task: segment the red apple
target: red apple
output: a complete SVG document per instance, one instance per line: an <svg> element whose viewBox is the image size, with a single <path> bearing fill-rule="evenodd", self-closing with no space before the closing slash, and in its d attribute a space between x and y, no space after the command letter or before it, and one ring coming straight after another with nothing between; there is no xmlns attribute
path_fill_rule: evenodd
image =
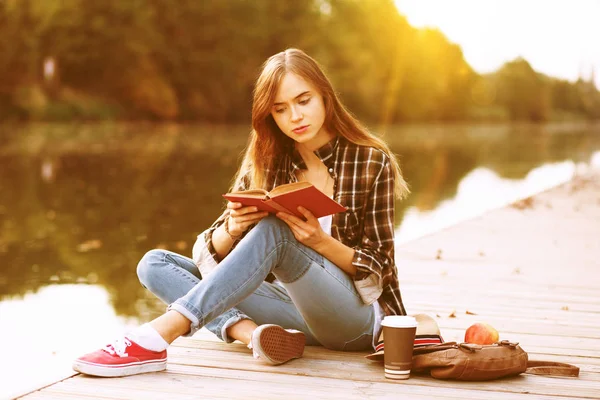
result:
<svg viewBox="0 0 600 400"><path fill-rule="evenodd" d="M486 323L475 323L468 328L465 333L465 342L475 344L486 345L496 343L499 339L499 335L497 330L490 325Z"/></svg>

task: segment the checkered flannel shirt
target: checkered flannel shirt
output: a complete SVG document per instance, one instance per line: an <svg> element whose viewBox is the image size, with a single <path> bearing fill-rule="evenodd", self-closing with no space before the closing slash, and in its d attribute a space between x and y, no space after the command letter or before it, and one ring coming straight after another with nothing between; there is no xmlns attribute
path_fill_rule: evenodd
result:
<svg viewBox="0 0 600 400"><path fill-rule="evenodd" d="M407 315L402 302L394 256L394 178L388 155L377 149L352 143L342 137L337 137L314 152L325 165L334 181L334 200L347 207L347 212L334 214L330 235L355 251L352 263L357 269L357 274L353 277L355 286L364 303L371 304L377 300L386 315ZM306 169L306 165L297 151L292 147L288 154L281 156L277 163L278 167L273 173L267 170L268 182L268 191L279 185L297 181L296 170ZM217 264L218 257L211 241L212 233L224 222L229 210L225 210L223 214L202 234L208 251ZM234 190L247 190L245 182Z"/></svg>

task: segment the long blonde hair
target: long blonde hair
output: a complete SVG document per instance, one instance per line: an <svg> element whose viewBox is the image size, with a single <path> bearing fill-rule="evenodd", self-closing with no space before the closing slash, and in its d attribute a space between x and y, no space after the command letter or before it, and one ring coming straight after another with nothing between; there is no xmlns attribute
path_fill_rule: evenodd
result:
<svg viewBox="0 0 600 400"><path fill-rule="evenodd" d="M291 48L272 56L263 64L262 71L257 80L253 94L252 119L252 129L242 162L232 187L238 187L246 175L249 180L249 187L267 189L268 179L266 171L274 173L281 156L293 145L293 140L284 134L279 128L271 115L271 111L280 82L286 73L294 73L313 85L322 95L326 112L324 124L327 130L342 136L352 143L377 148L389 156L395 180L395 195L401 199L409 192L407 184L403 178L396 158L384 141L369 132L342 104L333 89L332 85L315 60L302 51Z"/></svg>

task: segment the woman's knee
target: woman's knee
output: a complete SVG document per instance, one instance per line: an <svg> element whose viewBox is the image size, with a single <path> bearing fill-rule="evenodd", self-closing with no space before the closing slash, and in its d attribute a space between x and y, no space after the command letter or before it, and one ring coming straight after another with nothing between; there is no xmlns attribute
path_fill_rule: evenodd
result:
<svg viewBox="0 0 600 400"><path fill-rule="evenodd" d="M258 230L269 231L276 232L283 236L289 236L293 237L292 231L286 223L282 220L274 215L269 215L261 220L257 225L255 229L258 228Z"/></svg>
<svg viewBox="0 0 600 400"><path fill-rule="evenodd" d="M160 249L154 249L149 251L142 257L137 266L137 271L138 278L144 287L150 286L150 283L160 275L161 268L166 263L164 262L165 256L165 251Z"/></svg>
<svg viewBox="0 0 600 400"><path fill-rule="evenodd" d="M285 224L281 219L272 214L269 214L269 215L259 221L258 226L280 227Z"/></svg>

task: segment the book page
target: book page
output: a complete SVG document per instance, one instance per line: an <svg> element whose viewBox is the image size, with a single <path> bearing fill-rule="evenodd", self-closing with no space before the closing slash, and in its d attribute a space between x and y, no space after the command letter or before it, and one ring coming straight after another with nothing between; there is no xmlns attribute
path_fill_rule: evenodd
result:
<svg viewBox="0 0 600 400"><path fill-rule="evenodd" d="M229 195L234 195L238 197L250 197L263 198L267 196L268 192L262 189L250 189L248 190L238 191L234 191L226 194Z"/></svg>
<svg viewBox="0 0 600 400"><path fill-rule="evenodd" d="M237 202L241 203L245 207L251 206L255 206L260 211L266 211L271 213L275 213L280 210L268 205L264 198L266 196L245 196L242 194L224 194L223 197L232 202Z"/></svg>
<svg viewBox="0 0 600 400"><path fill-rule="evenodd" d="M309 182L301 181L303 182L298 182L280 185L267 194L271 198L273 198L283 194L306 188L312 186Z"/></svg>

